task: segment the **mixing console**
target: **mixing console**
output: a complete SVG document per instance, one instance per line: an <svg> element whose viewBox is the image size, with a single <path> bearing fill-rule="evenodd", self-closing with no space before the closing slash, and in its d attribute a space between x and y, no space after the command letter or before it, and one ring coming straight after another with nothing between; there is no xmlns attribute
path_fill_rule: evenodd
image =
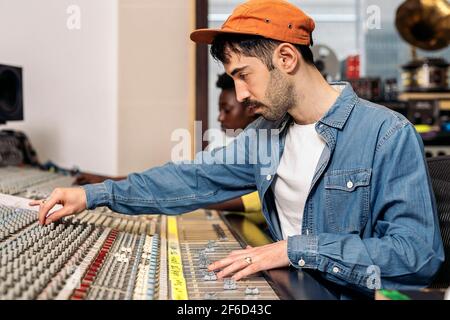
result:
<svg viewBox="0 0 450 320"><path fill-rule="evenodd" d="M0 299L45 299L70 300L91 299L97 300L208 299L279 299L272 288L260 274L236 282L231 279L218 280L215 272L208 272L207 266L212 262L225 257L232 251L241 247L217 211L201 210L177 217L155 215L129 216L119 215L106 208L101 208L65 218L60 222L43 227L38 225L36 209L28 207L28 200L8 195L0 195ZM58 182L68 182L56 174L50 179L47 173L41 174L32 170L13 169L9 168L5 176L1 176L0 183L2 190L18 194L27 194L31 188L44 190L44 185L53 185Z"/></svg>
<svg viewBox="0 0 450 320"><path fill-rule="evenodd" d="M45 171L39 170L29 167L0 167L0 193L17 196L29 199L45 199L50 196L51 192L58 187L71 187L75 179L73 177ZM92 211L87 211L78 216L74 220L84 223L113 228L119 231L125 231L133 233L146 233L155 234L155 217L150 215L128 216L115 213L107 208L99 208Z"/></svg>
<svg viewBox="0 0 450 320"><path fill-rule="evenodd" d="M237 299L241 300L248 299L277 299L277 296L262 276L254 276L235 282L230 278L223 281L218 281L214 272L207 272L207 266L211 263L226 257L231 251L242 249L216 211L207 211L201 210L190 214L178 217L179 235L179 239L181 250L183 268L190 299Z"/></svg>

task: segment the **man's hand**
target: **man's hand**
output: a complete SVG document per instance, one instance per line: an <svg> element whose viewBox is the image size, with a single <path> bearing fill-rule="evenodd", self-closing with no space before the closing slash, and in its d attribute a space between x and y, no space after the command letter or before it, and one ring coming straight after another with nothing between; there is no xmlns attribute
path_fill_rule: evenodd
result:
<svg viewBox="0 0 450 320"><path fill-rule="evenodd" d="M207 270L212 271L220 269L222 270L217 274L218 279L224 278L233 273L235 273L232 278L237 281L245 277L260 271L272 269L289 266L290 262L287 253L287 240L283 240L278 242L260 247L252 248L250 246L243 250L232 251L227 257L211 264Z"/></svg>
<svg viewBox="0 0 450 320"><path fill-rule="evenodd" d="M86 195L84 189L80 188L69 188L65 189L59 188L53 191L50 197L46 200L37 200L29 203L30 206L40 206L38 218L40 225L47 225L60 219L65 216L79 213L85 210L87 205ZM50 214L49 213L54 206L59 204L63 206L62 208Z"/></svg>

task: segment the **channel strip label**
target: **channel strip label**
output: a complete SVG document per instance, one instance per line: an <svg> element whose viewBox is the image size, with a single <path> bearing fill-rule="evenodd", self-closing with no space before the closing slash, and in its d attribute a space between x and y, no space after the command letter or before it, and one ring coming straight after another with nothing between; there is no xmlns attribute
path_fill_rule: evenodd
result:
<svg viewBox="0 0 450 320"><path fill-rule="evenodd" d="M180 248L179 243L178 234L178 230L176 217L168 217L167 221L168 239L168 247L169 269L169 281L170 281L172 300L187 300L188 298L186 283L183 272L183 267Z"/></svg>

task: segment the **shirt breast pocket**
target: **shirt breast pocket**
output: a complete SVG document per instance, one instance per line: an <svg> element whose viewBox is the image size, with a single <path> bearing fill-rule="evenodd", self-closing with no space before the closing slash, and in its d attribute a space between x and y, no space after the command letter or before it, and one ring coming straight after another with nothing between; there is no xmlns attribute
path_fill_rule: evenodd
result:
<svg viewBox="0 0 450 320"><path fill-rule="evenodd" d="M326 218L328 222L328 228L330 232L347 233L351 233L360 234L362 230L367 222L369 211L370 180L371 176L371 169L352 169L348 170L333 170L325 174Z"/></svg>

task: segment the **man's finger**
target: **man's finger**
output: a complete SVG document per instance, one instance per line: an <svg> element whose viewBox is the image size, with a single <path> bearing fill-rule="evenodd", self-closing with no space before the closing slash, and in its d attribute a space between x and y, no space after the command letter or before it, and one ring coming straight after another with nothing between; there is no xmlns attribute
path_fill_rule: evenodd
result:
<svg viewBox="0 0 450 320"><path fill-rule="evenodd" d="M261 271L258 267L258 265L254 263L253 263L249 265L244 269L238 272L234 275L233 275L232 279L236 281Z"/></svg>
<svg viewBox="0 0 450 320"><path fill-rule="evenodd" d="M52 197L45 202L45 204L40 207L39 214L39 223L44 226L46 218L49 212L54 206L60 202L60 198L59 195L53 195Z"/></svg>
<svg viewBox="0 0 450 320"><path fill-rule="evenodd" d="M225 268L226 267L233 263L237 260L239 260L234 257L229 256L225 258L212 263L212 264L208 266L208 270L211 271L212 271Z"/></svg>
<svg viewBox="0 0 450 320"><path fill-rule="evenodd" d="M55 222L59 220L63 217L71 214L71 210L73 209L67 207L63 207L63 208L52 213L51 215L47 217L45 221L45 225L47 225L53 222Z"/></svg>
<svg viewBox="0 0 450 320"><path fill-rule="evenodd" d="M37 206L42 204L42 200L34 200L28 203L30 204L27 205L32 206Z"/></svg>
<svg viewBox="0 0 450 320"><path fill-rule="evenodd" d="M245 268L249 265L248 264L245 260L246 259L239 259L241 260L237 260L233 263L222 270L221 272L217 273L217 278L219 279L227 277L229 275Z"/></svg>

